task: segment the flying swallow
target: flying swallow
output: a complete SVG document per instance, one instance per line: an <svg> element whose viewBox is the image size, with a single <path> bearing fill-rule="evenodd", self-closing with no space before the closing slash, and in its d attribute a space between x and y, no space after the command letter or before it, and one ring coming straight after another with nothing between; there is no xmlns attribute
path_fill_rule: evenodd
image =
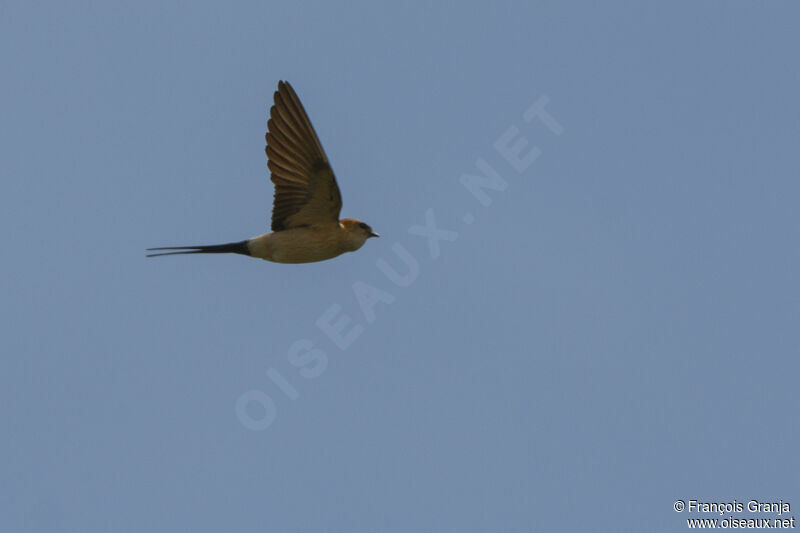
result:
<svg viewBox="0 0 800 533"><path fill-rule="evenodd" d="M300 100L289 83L280 80L270 112L266 136L266 152L271 179L275 187L271 225L272 232L238 242L210 245L151 248L148 257L182 254L213 253L235 253L280 263L306 263L326 260L359 249L369 237L379 237L368 224L352 218L339 219L342 201L336 179L327 157Z"/></svg>

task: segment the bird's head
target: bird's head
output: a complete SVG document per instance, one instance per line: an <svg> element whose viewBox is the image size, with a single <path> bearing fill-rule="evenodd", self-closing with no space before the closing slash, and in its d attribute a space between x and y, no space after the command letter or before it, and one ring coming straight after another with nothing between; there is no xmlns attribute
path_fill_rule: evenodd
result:
<svg viewBox="0 0 800 533"><path fill-rule="evenodd" d="M360 248L369 237L379 237L379 235L373 231L371 227L367 224L358 220L348 218L340 220L340 226L348 233L348 239L354 247L354 249Z"/></svg>

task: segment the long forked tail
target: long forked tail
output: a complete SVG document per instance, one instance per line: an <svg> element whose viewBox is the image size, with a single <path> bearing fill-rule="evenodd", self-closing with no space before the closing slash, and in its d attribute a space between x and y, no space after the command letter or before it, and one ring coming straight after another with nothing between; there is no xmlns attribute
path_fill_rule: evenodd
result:
<svg viewBox="0 0 800 533"><path fill-rule="evenodd" d="M170 255L188 254L209 253L233 253L251 256L248 246L248 240L238 242L214 245L169 247L155 248L146 249L149 252L159 252L157 253L149 253L146 257L152 257Z"/></svg>

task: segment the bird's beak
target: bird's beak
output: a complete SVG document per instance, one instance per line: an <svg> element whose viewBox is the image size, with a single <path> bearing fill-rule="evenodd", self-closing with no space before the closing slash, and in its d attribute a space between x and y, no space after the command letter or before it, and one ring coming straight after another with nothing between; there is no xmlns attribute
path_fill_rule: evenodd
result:
<svg viewBox="0 0 800 533"><path fill-rule="evenodd" d="M371 231L369 235L369 237L379 237L381 236L373 231Z"/></svg>

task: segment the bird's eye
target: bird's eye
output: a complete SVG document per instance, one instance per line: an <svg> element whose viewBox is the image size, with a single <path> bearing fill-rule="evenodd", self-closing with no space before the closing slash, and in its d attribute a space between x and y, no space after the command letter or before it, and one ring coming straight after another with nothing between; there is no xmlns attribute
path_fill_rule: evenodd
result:
<svg viewBox="0 0 800 533"><path fill-rule="evenodd" d="M359 224L359 227L366 230L367 228L368 230L368 228L367 224L366 224L362 222L362 223Z"/></svg>

